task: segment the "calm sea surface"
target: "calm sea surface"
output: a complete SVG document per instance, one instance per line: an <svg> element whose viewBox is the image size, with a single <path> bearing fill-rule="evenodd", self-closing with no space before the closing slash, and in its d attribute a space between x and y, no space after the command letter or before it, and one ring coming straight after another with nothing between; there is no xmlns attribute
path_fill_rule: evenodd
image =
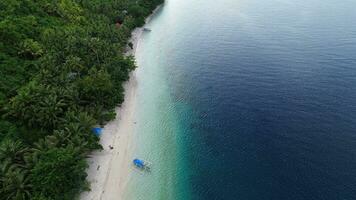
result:
<svg viewBox="0 0 356 200"><path fill-rule="evenodd" d="M152 175L146 175L143 182L141 176L136 177L137 196L131 199L152 199L273 200L356 200L356 0L168 0L148 25L153 31L145 33L138 49L137 61L140 66L138 73L143 78L139 79L140 95L139 109L142 135L154 132L159 139L153 140L144 148L138 147L138 154L149 158L155 162ZM154 136L146 135L145 142Z"/></svg>

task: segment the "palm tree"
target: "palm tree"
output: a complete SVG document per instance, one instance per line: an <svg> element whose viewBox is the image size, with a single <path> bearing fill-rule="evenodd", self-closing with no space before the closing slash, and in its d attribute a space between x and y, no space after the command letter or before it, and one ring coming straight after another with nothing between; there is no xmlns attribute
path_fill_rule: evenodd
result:
<svg viewBox="0 0 356 200"><path fill-rule="evenodd" d="M83 129L83 131L90 131L92 127L96 124L97 124L96 120L90 115L86 112L81 111L77 110L74 110L66 112L65 118L63 119L62 124L66 126L69 123L79 123L80 125Z"/></svg>
<svg viewBox="0 0 356 200"><path fill-rule="evenodd" d="M58 138L56 136L52 135L49 135L44 138L45 139L40 139L39 141L35 143L33 149L37 151L45 151L51 148L57 147L58 146L60 142Z"/></svg>
<svg viewBox="0 0 356 200"><path fill-rule="evenodd" d="M42 99L38 106L38 113L36 114L38 118L38 122L41 123L42 128L43 127L52 128L56 126L59 122L60 120L60 116L64 114L65 108L68 107L63 99L59 98L58 97L57 95L53 95L51 96L47 96Z"/></svg>
<svg viewBox="0 0 356 200"><path fill-rule="evenodd" d="M6 139L2 141L0 145L0 163L4 163L6 162L17 166L24 167L25 162L24 161L24 156L28 151L29 153L29 149L23 145L21 141L17 140L15 141L10 139Z"/></svg>
<svg viewBox="0 0 356 200"><path fill-rule="evenodd" d="M83 135L83 131L79 124L75 123L70 123L72 124L68 124L67 127L64 128L64 130L58 130L54 131L54 136L58 138L60 138L60 145L63 147L69 145L70 145L74 146L82 150L83 153L89 151L87 137L86 139Z"/></svg>
<svg viewBox="0 0 356 200"><path fill-rule="evenodd" d="M49 135L35 143L34 144L29 151L29 152L24 155L24 160L26 164L27 169L32 169L33 167L37 162L39 160L40 154L52 148L58 147L60 145L60 141L57 137L53 135Z"/></svg>
<svg viewBox="0 0 356 200"><path fill-rule="evenodd" d="M19 168L15 168L8 165L9 166L3 166L2 169L0 180L1 185L0 190L0 195L3 197L0 197L9 200L26 200L31 199L31 194L32 186L30 182L29 173L27 170L23 170Z"/></svg>

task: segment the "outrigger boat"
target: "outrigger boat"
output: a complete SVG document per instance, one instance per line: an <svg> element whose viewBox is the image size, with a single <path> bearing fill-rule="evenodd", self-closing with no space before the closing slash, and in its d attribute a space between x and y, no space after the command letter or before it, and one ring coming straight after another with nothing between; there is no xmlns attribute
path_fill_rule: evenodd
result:
<svg viewBox="0 0 356 200"><path fill-rule="evenodd" d="M152 30L148 28L147 29L146 27L142 29L147 32L151 32Z"/></svg>
<svg viewBox="0 0 356 200"><path fill-rule="evenodd" d="M151 164L151 163L137 158L136 157L133 161L134 166L139 169L141 170L150 171L151 167L150 168Z"/></svg>

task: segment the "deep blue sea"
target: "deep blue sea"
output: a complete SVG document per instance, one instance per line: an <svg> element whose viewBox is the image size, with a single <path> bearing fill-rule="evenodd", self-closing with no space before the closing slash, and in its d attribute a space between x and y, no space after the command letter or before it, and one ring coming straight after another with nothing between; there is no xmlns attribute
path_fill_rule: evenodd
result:
<svg viewBox="0 0 356 200"><path fill-rule="evenodd" d="M148 25L153 31L144 35L142 48L146 55L157 59L152 62L164 70L165 85L169 90L177 120L182 130L177 133L181 150L178 156L184 157L183 179L187 189L178 193L190 192L190 198L196 200L320 200L356 200L356 0L172 0L168 0ZM168 199L184 199L172 196Z"/></svg>

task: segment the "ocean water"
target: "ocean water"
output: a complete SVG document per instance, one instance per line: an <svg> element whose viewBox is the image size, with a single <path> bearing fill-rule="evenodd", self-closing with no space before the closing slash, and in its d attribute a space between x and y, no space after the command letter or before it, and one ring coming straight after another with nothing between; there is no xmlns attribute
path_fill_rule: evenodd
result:
<svg viewBox="0 0 356 200"><path fill-rule="evenodd" d="M356 200L356 0L219 0L168 0L147 26L153 31L144 33L136 57L139 67L137 73L138 81L137 122L136 131L137 143L135 154L152 162L152 170L150 174L133 173L129 185L127 199L141 200L198 200L203 199L226 200Z"/></svg>

